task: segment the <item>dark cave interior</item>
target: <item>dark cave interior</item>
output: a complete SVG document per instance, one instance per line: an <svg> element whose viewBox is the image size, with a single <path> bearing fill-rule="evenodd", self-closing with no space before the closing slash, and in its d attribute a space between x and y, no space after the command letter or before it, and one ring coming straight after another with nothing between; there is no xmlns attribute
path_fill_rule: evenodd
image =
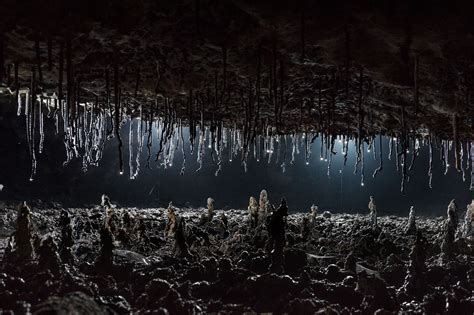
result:
<svg viewBox="0 0 474 315"><path fill-rule="evenodd" d="M142 1L2 0L0 10L0 314L128 314L132 313L197 314L287 313L292 314L474 314L474 110L472 97L474 84L474 1L345 0L321 1L216 0Z"/></svg>

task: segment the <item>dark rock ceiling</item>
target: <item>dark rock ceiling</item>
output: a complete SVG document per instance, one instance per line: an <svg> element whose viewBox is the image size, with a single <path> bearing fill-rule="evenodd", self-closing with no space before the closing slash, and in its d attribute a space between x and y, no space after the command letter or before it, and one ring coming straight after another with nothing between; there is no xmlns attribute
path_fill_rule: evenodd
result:
<svg viewBox="0 0 474 315"><path fill-rule="evenodd" d="M452 138L457 131L460 139L472 140L473 111L472 102L474 43L473 1L287 1L213 0L157 1L146 0L72 1L49 0L41 1L2 0L0 4L2 44L3 86L14 94L17 86L30 87L34 68L36 92L46 95L58 94L59 74L62 67L62 99L96 102L107 109L107 97L113 103L118 100L125 113L135 115L140 104L150 114L157 116L167 107L176 110L177 116L186 120L199 119L201 110L205 121L220 120L227 124L260 132L268 124L281 133L310 130L323 130L330 133L360 135L378 133L398 134L404 132L419 134L434 133L441 138ZM15 63L18 67L18 83L15 77Z"/></svg>

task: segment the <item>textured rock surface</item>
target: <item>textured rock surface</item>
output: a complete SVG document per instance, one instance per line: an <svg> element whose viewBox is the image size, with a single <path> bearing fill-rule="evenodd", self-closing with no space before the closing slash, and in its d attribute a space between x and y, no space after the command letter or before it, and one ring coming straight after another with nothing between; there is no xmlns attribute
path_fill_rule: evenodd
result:
<svg viewBox="0 0 474 315"><path fill-rule="evenodd" d="M171 1L81 1L73 3L51 0L45 2L6 0L0 4L1 15L0 32L3 36L4 80L14 91L14 62L19 63L19 85L25 87L30 86L31 70L35 66L39 90L50 95L57 90L61 46L64 66L63 92L80 90L80 99L94 101L98 95L98 101L106 108L106 71L110 76L109 89L115 95L113 80L116 66L122 106L127 107L127 113L135 114L139 102L152 109L158 94L160 112L165 112L162 97L169 98L180 117L199 119L201 109L206 121L217 119L242 128L245 120L254 120L261 128L261 120L266 120L280 131L289 133L295 130L324 130L341 134L356 133L360 126L369 134L375 132L399 132L402 128L426 133L426 128L443 137L452 137L453 129L448 122L456 115L460 138L472 138L471 127L473 122L471 101L473 48L472 1L443 2L377 1L248 1L242 0L220 1L203 0ZM65 86L69 77L72 86Z"/></svg>
<svg viewBox="0 0 474 315"><path fill-rule="evenodd" d="M165 209L118 208L114 210L117 226L126 228L121 219L127 213L142 230L139 237L136 228L129 227L128 233L117 233L112 267L107 270L98 270L93 266L100 249L99 229L104 219L103 208L69 208L73 224L75 265L61 264L59 273L54 273L36 260L14 261L10 253L0 264L0 309L19 312L36 311L112 313L144 312L155 309L161 312L179 313L224 312L236 313L251 312L285 312L297 314L330 311L357 313L373 313L379 309L392 312L410 312L471 314L474 308L472 297L473 281L473 240L461 239L455 242L453 261L442 263L439 258L443 218L418 218L418 229L426 238L426 248L419 252L426 257L416 263L424 264L418 270L423 278L416 296L404 289L404 279L416 257L410 252L416 237L403 233L407 219L393 216L379 218L379 230L371 229L368 217L334 214L329 219L318 215L307 239L303 240L299 234L303 214L290 214L287 222L284 274L268 273L271 255L265 252L266 229L254 235L248 233L247 213L243 210L216 210L216 218L224 211L228 219L229 234L218 233L218 218L203 226L198 226L199 218L204 209L177 209L178 215L186 218L187 226L186 238L192 255L184 259L173 257L173 239L162 237L167 218ZM34 230L42 238L51 237L59 243L60 235L58 224L60 210L34 207L32 215ZM7 203L2 210L0 230L0 255L3 256L6 238L15 228L15 211Z"/></svg>

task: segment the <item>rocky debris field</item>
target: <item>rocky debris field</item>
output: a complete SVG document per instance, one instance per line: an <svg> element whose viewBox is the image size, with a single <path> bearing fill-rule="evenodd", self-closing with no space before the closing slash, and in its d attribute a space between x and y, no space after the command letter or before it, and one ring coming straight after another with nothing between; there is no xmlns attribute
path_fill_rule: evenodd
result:
<svg viewBox="0 0 474 315"><path fill-rule="evenodd" d="M246 210L218 210L169 208L143 209L114 207L105 199L105 206L63 209L60 205L41 205L20 207L4 204L0 212L0 300L0 311L6 314L51 313L123 314L131 312L169 314L213 313L228 314L256 313L327 314L383 314L403 312L433 314L472 314L474 310L474 260L472 239L457 236L452 242L446 240L445 218L416 218L416 231L407 230L408 218L392 216L380 217L375 227L368 216L330 213L316 214L291 213L284 219L281 260L277 256L279 242L272 223L254 225Z"/></svg>

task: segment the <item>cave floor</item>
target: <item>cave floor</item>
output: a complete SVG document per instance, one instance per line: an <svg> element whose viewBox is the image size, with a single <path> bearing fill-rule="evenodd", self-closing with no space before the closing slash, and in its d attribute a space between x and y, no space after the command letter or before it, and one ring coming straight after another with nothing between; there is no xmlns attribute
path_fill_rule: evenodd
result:
<svg viewBox="0 0 474 315"><path fill-rule="evenodd" d="M399 312L472 314L474 310L474 257L472 240L456 239L453 245L453 254L449 260L441 260L440 251L444 218L417 217L417 228L426 239L426 246L422 254L426 258L422 274L415 274L416 290L406 288L406 274L417 262L410 253L416 237L405 233L408 218L393 216L378 217L378 229L372 229L367 215L333 214L317 215L306 237L301 234L302 220L308 214L292 213L287 218L283 265L284 272L278 274L268 271L272 261L266 245L268 234L265 228L250 234L247 210L216 210L212 221L203 225L199 223L203 209L177 209L177 214L186 219L185 237L191 255L182 258L174 256L174 238L165 236L164 230L167 222L166 209L113 208L109 225L114 236L113 260L105 267L97 262L101 253L101 230L105 217L105 210L99 206L88 208L69 208L73 243L71 250L74 259L67 263L62 262L62 234L60 219L61 208L33 207L31 217L32 232L38 236L33 244L35 253L31 259L20 260L14 253L5 254L9 235L15 231L17 211L13 207L5 206L1 212L0 239L0 257L4 256L0 270L0 310L10 310L20 314L30 311L38 313L53 311L59 313L104 313L157 312L161 314L212 313L236 314L264 312L302 314L321 312L326 314L373 313L380 309L393 313ZM45 240L49 235L55 241L52 252L42 249L40 239ZM227 219L227 228L222 220L223 213ZM352 259L356 268L350 269Z"/></svg>

